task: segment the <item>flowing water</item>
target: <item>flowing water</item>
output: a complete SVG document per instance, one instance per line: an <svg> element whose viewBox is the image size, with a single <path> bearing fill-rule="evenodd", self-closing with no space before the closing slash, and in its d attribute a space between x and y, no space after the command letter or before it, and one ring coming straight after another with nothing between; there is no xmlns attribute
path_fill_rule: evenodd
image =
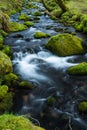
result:
<svg viewBox="0 0 87 130"><path fill-rule="evenodd" d="M51 20L49 16L44 13L44 8L42 4L34 2L35 5L39 6L39 8L42 12L42 16L38 16L39 20L39 21L35 23L34 27L31 27L24 31L11 34L5 39L5 43L6 45L10 45L13 52L14 57L13 60L14 72L19 75L22 80L26 80L29 81L34 84L35 88L32 90L17 90L15 91L14 102L14 107L13 111L18 114L21 115L25 115L29 116L32 121L36 121L33 123L37 123L38 122L31 118L33 118L37 119L40 123L40 125L48 130L87 130L87 119L86 114L84 118L78 113L77 107L79 102L87 99L87 76L71 76L67 74L67 68L71 66L77 65L79 63L83 61L87 61L87 54L75 56L60 57L53 54L45 48L45 44L48 40L48 38L36 39L34 37L34 33L37 31L42 31L51 34L51 36L61 33L65 32L65 31L70 33L75 32L74 28L70 27L66 27L62 24L55 21ZM20 12L26 14L30 16L34 21L35 17L31 15L33 13L39 9L30 9L22 8L24 9ZM10 20L12 21L16 21L21 23L24 21L19 21L18 18L20 14L19 12L18 14L12 15ZM84 34L76 33L76 35L84 39L84 41L87 40ZM50 104L47 102L50 100L54 100L54 102Z"/></svg>

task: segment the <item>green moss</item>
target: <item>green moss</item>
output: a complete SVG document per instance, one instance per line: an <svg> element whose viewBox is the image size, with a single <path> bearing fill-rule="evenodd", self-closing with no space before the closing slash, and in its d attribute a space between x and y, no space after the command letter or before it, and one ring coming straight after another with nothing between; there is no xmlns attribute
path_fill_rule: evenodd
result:
<svg viewBox="0 0 87 130"><path fill-rule="evenodd" d="M17 10L15 9L13 11L12 9L10 13L12 14L10 15L15 14L17 13Z"/></svg>
<svg viewBox="0 0 87 130"><path fill-rule="evenodd" d="M75 66L71 67L67 70L68 73L74 75L83 75L87 74L87 63L85 62L83 62Z"/></svg>
<svg viewBox="0 0 87 130"><path fill-rule="evenodd" d="M26 5L25 7L28 9L33 8L33 9L36 8L40 8L38 6L34 5L35 4L31 1L29 1ZM35 2L35 1L34 0L34 2Z"/></svg>
<svg viewBox="0 0 87 130"><path fill-rule="evenodd" d="M87 101L83 101L81 102L80 102L78 106L78 110L81 112L85 112L83 113L87 112Z"/></svg>
<svg viewBox="0 0 87 130"><path fill-rule="evenodd" d="M12 13L12 9L14 12L14 10L18 10L21 9L23 1L24 0L18 0L20 1L16 0L1 0L0 3L0 10L4 10L4 12L8 13L9 15L11 11Z"/></svg>
<svg viewBox="0 0 87 130"><path fill-rule="evenodd" d="M3 99L7 93L8 91L8 86L4 85L2 86L0 86L0 99Z"/></svg>
<svg viewBox="0 0 87 130"><path fill-rule="evenodd" d="M38 39L41 38L45 38L50 37L50 34L47 34L43 32L36 32L34 35L34 37Z"/></svg>
<svg viewBox="0 0 87 130"><path fill-rule="evenodd" d="M3 47L2 52L9 56L9 58L12 54L11 53L11 47L7 45L6 45L4 46Z"/></svg>
<svg viewBox="0 0 87 130"><path fill-rule="evenodd" d="M24 25L28 26L26 27L34 26L34 23L29 21L24 22Z"/></svg>
<svg viewBox="0 0 87 130"><path fill-rule="evenodd" d="M10 59L7 55L0 51L0 75L1 75L12 72L12 63Z"/></svg>
<svg viewBox="0 0 87 130"><path fill-rule="evenodd" d="M3 40L4 40L2 35L0 35L0 50L3 46Z"/></svg>
<svg viewBox="0 0 87 130"><path fill-rule="evenodd" d="M0 114L5 113L3 112L8 112L11 108L13 104L12 102L13 98L12 93L10 92L8 92L8 86L4 85L2 86L0 86Z"/></svg>
<svg viewBox="0 0 87 130"><path fill-rule="evenodd" d="M19 20L23 20L26 21L31 19L28 15L24 14L22 14L19 16Z"/></svg>
<svg viewBox="0 0 87 130"><path fill-rule="evenodd" d="M33 84L27 81L22 81L22 83L21 81L19 85L20 87L21 88L25 88L32 89L34 87Z"/></svg>
<svg viewBox="0 0 87 130"><path fill-rule="evenodd" d="M75 23L75 25L74 26L77 31L83 31L83 24L81 23Z"/></svg>
<svg viewBox="0 0 87 130"><path fill-rule="evenodd" d="M4 37L5 37L9 34L3 30L0 30L0 34Z"/></svg>
<svg viewBox="0 0 87 130"><path fill-rule="evenodd" d="M10 22L9 24L9 28L10 32L14 32L21 31L27 29L27 26L26 25L15 22Z"/></svg>
<svg viewBox="0 0 87 130"><path fill-rule="evenodd" d="M52 11L52 15L56 17L60 17L60 16L62 12L62 10L60 9L55 9Z"/></svg>
<svg viewBox="0 0 87 130"><path fill-rule="evenodd" d="M16 86L19 78L18 77L18 76L12 73L8 73L10 74L5 75L3 81L4 83L10 87L15 86Z"/></svg>
<svg viewBox="0 0 87 130"><path fill-rule="evenodd" d="M51 105L57 100L53 97L49 97L47 100L47 104L50 105Z"/></svg>
<svg viewBox="0 0 87 130"><path fill-rule="evenodd" d="M35 16L41 16L43 14L39 11L37 11L32 15Z"/></svg>
<svg viewBox="0 0 87 130"><path fill-rule="evenodd" d="M3 130L8 130L6 129L13 130L45 130L43 128L36 126L31 123L31 121L26 118L25 118L22 116L17 116L10 114L3 114L5 115L1 115L0 118L0 129Z"/></svg>
<svg viewBox="0 0 87 130"><path fill-rule="evenodd" d="M56 35L52 37L51 37L46 45L46 49L47 48L54 53L60 56L66 56L70 55L81 54L85 52L82 45L83 43L82 39L79 38L70 34L58 34L60 35Z"/></svg>

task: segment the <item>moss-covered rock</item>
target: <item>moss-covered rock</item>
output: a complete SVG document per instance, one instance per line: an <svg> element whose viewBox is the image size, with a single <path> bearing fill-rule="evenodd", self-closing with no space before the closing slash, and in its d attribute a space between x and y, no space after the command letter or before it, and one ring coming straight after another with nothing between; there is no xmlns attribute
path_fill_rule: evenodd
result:
<svg viewBox="0 0 87 130"><path fill-rule="evenodd" d="M10 87L15 86L17 85L19 77L18 79L18 76L12 73L8 73L10 74L5 75L3 81L4 83Z"/></svg>
<svg viewBox="0 0 87 130"><path fill-rule="evenodd" d="M1 115L0 118L0 129L3 130L8 130L6 129L13 130L45 130L43 128L36 126L31 123L31 121L26 118L22 116L17 116L10 114L3 114L5 115Z"/></svg>
<svg viewBox="0 0 87 130"><path fill-rule="evenodd" d="M46 45L46 49L47 48L54 53L60 56L66 56L70 55L81 54L85 52L83 46L82 47L83 42L82 39L81 39L76 36L74 36L70 34L61 34L51 37Z"/></svg>
<svg viewBox="0 0 87 130"><path fill-rule="evenodd" d="M10 59L7 55L0 51L0 75L1 75L12 72L12 63Z"/></svg>
<svg viewBox="0 0 87 130"><path fill-rule="evenodd" d="M0 86L0 99L3 99L7 93L8 91L8 86L4 85L2 86Z"/></svg>
<svg viewBox="0 0 87 130"><path fill-rule="evenodd" d="M10 32L14 32L21 31L27 29L27 26L26 25L15 22L10 22L9 24L9 28Z"/></svg>
<svg viewBox="0 0 87 130"><path fill-rule="evenodd" d="M79 103L78 108L78 109L80 112L87 113L87 101L83 101Z"/></svg>
<svg viewBox="0 0 87 130"><path fill-rule="evenodd" d="M39 11L35 11L37 12L34 12L33 16L41 16L43 14Z"/></svg>
<svg viewBox="0 0 87 130"><path fill-rule="evenodd" d="M34 37L38 39L41 38L45 38L50 37L50 34L47 34L43 32L35 32Z"/></svg>
<svg viewBox="0 0 87 130"><path fill-rule="evenodd" d="M33 8L31 9L40 8L38 6L33 3L33 1L29 1L26 5L25 7L28 9ZM35 2L35 1L34 0L34 2Z"/></svg>
<svg viewBox="0 0 87 130"><path fill-rule="evenodd" d="M83 62L75 66L68 68L67 72L70 74L75 75L86 75L87 73L87 63L85 62Z"/></svg>
<svg viewBox="0 0 87 130"><path fill-rule="evenodd" d="M83 24L81 23L75 23L74 26L76 30L80 32L81 31L83 31Z"/></svg>
<svg viewBox="0 0 87 130"><path fill-rule="evenodd" d="M56 99L55 98L51 96L51 98L50 96L47 100L47 104L49 105L53 105L55 103Z"/></svg>
<svg viewBox="0 0 87 130"><path fill-rule="evenodd" d="M4 53L10 57L12 56L11 49L11 47L7 45L4 45L2 51Z"/></svg>
<svg viewBox="0 0 87 130"><path fill-rule="evenodd" d="M9 34L3 30L0 30L0 34L4 37L5 37Z"/></svg>
<svg viewBox="0 0 87 130"><path fill-rule="evenodd" d="M19 20L23 20L26 21L31 19L28 15L24 14L22 14L19 16Z"/></svg>
<svg viewBox="0 0 87 130"><path fill-rule="evenodd" d="M2 86L0 86L0 114L5 113L3 112L8 112L11 108L13 104L12 101L13 101L13 97L11 92L8 92L8 86L4 85Z"/></svg>
<svg viewBox="0 0 87 130"><path fill-rule="evenodd" d="M11 10L10 14L13 15L11 14L16 14L17 12L16 8L15 10L14 8L13 10Z"/></svg>
<svg viewBox="0 0 87 130"><path fill-rule="evenodd" d="M24 22L24 26L25 25L28 27L34 26L34 23L29 21Z"/></svg>
<svg viewBox="0 0 87 130"><path fill-rule="evenodd" d="M0 49L2 49L3 45L3 37L4 36L0 35Z"/></svg>
<svg viewBox="0 0 87 130"><path fill-rule="evenodd" d="M21 81L19 85L21 89L25 88L32 89L34 87L33 84L27 81Z"/></svg>

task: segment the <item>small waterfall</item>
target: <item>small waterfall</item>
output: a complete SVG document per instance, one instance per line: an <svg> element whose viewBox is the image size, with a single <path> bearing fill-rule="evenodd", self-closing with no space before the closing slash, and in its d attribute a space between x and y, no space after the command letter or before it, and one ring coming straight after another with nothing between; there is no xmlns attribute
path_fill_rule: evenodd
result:
<svg viewBox="0 0 87 130"><path fill-rule="evenodd" d="M60 69L62 69L62 71L67 69L68 67L76 65L76 63L69 63L68 60L76 57L76 56L60 57L57 56L52 54L52 53L48 51L41 48L41 50L37 53L31 53L33 54L26 52L28 53L25 53L19 52L14 55L14 58L13 63L15 66L16 69L17 67L18 74L19 74L26 79L30 80L32 79L36 80L35 79L39 81L41 80L46 82L46 81L50 80L50 77L46 77L48 76L46 75L48 72L47 73L45 69L43 70L42 70L44 66L48 67L49 68L53 68L57 70Z"/></svg>

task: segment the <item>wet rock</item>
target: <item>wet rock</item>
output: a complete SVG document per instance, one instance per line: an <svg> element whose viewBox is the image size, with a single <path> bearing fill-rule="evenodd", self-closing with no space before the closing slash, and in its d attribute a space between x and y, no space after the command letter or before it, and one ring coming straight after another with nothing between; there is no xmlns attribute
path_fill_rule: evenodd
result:
<svg viewBox="0 0 87 130"><path fill-rule="evenodd" d="M32 39L29 38L25 38L24 40L28 42Z"/></svg>
<svg viewBox="0 0 87 130"><path fill-rule="evenodd" d="M14 38L23 38L23 35L19 34L17 34L12 37Z"/></svg>
<svg viewBox="0 0 87 130"><path fill-rule="evenodd" d="M45 38L50 37L50 34L47 34L43 32L35 32L34 37L38 39L41 38Z"/></svg>
<svg viewBox="0 0 87 130"><path fill-rule="evenodd" d="M63 34L56 35L52 37L51 37L46 45L46 48L53 52L54 53L60 56L65 56L79 54L85 53L85 51L83 47L83 43L82 39L78 38L77 36L73 36L73 35L66 33L68 34L65 33Z"/></svg>
<svg viewBox="0 0 87 130"><path fill-rule="evenodd" d="M87 73L87 63L85 62L83 62L75 66L71 67L67 70L68 73L74 75L86 75Z"/></svg>
<svg viewBox="0 0 87 130"><path fill-rule="evenodd" d="M62 31L62 33L64 29L62 28L55 28L55 31L58 32Z"/></svg>
<svg viewBox="0 0 87 130"><path fill-rule="evenodd" d="M34 17L34 21L36 21L40 20L40 18L36 16Z"/></svg>

